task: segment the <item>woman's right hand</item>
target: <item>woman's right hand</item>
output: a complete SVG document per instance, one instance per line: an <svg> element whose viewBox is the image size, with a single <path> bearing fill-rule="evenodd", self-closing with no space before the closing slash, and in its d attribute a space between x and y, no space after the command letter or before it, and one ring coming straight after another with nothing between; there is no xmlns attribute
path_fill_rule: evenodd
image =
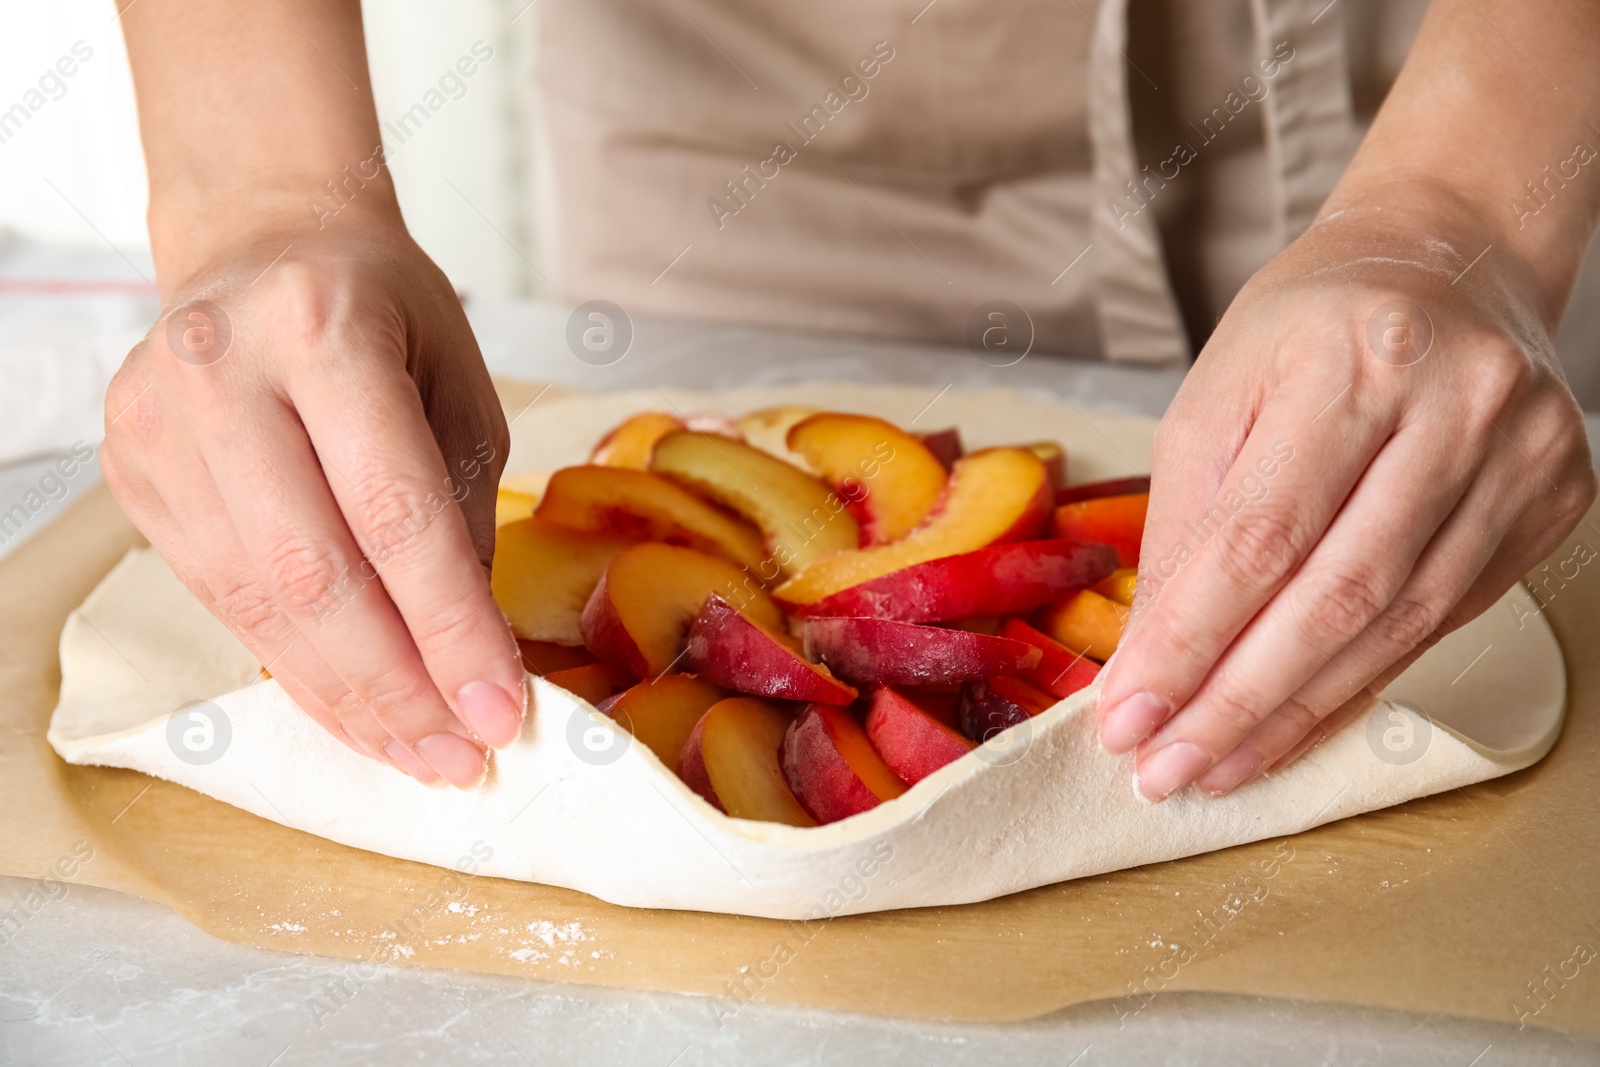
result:
<svg viewBox="0 0 1600 1067"><path fill-rule="evenodd" d="M486 770L486 746L506 745L519 734L525 705L524 675L514 638L490 594L494 500L508 445L507 426L460 303L445 278L406 233L397 212L350 212L318 229L301 216L229 241L176 284L163 274L167 313L128 357L111 384L106 403L105 476L116 498L193 593L248 646L303 710L350 747L429 783L475 784Z"/></svg>

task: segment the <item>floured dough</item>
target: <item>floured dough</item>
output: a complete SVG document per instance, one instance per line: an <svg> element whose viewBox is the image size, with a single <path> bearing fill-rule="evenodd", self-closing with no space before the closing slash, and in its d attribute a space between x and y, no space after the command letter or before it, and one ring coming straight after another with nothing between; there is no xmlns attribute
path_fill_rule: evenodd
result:
<svg viewBox="0 0 1600 1067"><path fill-rule="evenodd" d="M425 786L349 751L298 710L246 652L188 593L151 549L132 550L69 621L62 637L63 686L48 738L69 762L129 767L172 780L274 821L356 847L447 867L479 840L494 846L480 873L571 887L619 904L805 918L974 901L1046 884L1276 836L1507 773L1542 758L1559 734L1566 692L1560 649L1522 587L1431 651L1386 693L1387 701L1290 768L1218 801L1183 793L1157 806L1140 800L1131 787L1132 757L1108 757L1094 737L1094 686L920 782L902 797L843 822L807 829L729 819L691 792L647 750L579 699L539 679L522 738L496 754L486 783L473 793ZM1066 443L1074 481L1127 473L1148 463L1149 421L1078 413L1008 393L951 391L925 426L959 424L970 447L1053 436ZM628 396L561 396L543 402L514 430L513 469L532 470L578 461L597 435L627 413L664 403L656 393ZM669 393L686 410L743 411L776 403L817 403L909 421L934 390L824 386L718 395ZM168 725L180 704L209 697L226 722L227 743L211 762L194 762Z"/></svg>

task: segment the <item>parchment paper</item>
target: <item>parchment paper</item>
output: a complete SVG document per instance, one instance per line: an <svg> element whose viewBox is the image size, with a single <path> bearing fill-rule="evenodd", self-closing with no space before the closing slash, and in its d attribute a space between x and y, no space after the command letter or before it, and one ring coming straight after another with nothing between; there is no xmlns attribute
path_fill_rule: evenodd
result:
<svg viewBox="0 0 1600 1067"><path fill-rule="evenodd" d="M752 998L892 1014L971 1019L1022 1018L1097 997L1133 1025L1151 998L1176 988L1233 991L1472 1015L1600 1033L1600 982L1578 958L1600 945L1592 911L1600 888L1600 823L1594 787L1597 592L1593 573L1572 564L1574 543L1597 543L1596 514L1551 560L1564 579L1544 611L1567 650L1570 702L1567 732L1546 760L1524 772L1287 838L1037 890L986 903L801 924L611 907L575 893L476 877L451 890L446 872L342 848L130 772L65 766L50 753L42 733L56 694L55 641L67 614L138 537L101 490L0 566L0 712L9 740L0 754L0 794L10 815L0 845L0 870L39 877L88 848L93 858L70 864L73 878L165 901L214 934L258 945L383 962L416 963L710 995L707 1011L726 1014ZM1079 468L1075 479L1123 473Z"/></svg>

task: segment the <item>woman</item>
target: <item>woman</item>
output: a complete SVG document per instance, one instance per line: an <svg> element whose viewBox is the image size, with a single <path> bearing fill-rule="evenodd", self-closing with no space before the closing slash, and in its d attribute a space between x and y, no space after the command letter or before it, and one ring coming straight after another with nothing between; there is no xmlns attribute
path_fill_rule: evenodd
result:
<svg viewBox="0 0 1600 1067"><path fill-rule="evenodd" d="M948 0L884 10L683 0L633 4L545 2L540 59L559 212L547 228L565 295L643 309L956 342L997 295L1025 311L1037 351L1176 365L1205 344L1157 435L1140 602L1101 696L1101 740L1112 753L1138 749L1138 788L1155 801L1191 783L1219 795L1298 755L1346 721L1436 638L1482 611L1571 531L1596 493L1580 417L1550 344L1600 209L1598 166L1600 9L1548 0L1437 0L1359 150L1341 7L1287 0L1126 11L1123 2L994 5ZM152 244L166 305L180 309L131 354L107 395L106 475L119 500L189 586L263 660L303 709L353 748L424 780L471 786L523 718L522 667L485 579L506 429L471 332L447 281L408 237L384 168L356 2L142 2L123 6L150 172ZM212 350L184 333L195 300L222 307L233 334L225 360ZM339 211L305 210L333 182Z"/></svg>

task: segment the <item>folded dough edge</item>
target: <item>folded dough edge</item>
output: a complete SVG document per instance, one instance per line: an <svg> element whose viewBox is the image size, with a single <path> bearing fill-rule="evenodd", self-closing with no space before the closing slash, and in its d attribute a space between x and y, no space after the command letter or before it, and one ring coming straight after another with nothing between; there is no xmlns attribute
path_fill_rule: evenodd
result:
<svg viewBox="0 0 1600 1067"><path fill-rule="evenodd" d="M1507 773L1541 759L1559 734L1565 702L1565 676L1559 647L1541 615L1495 608L1430 651L1368 714L1287 769L1216 801L1186 791L1159 805L1142 801L1131 788L1132 758L1107 756L1096 743L1093 686L926 779L899 798L848 820L811 830L732 819L715 810L592 706L540 678L533 679L534 702L520 740L495 754L486 783L472 792L425 786L349 751L298 710L273 680L261 681L255 660L189 594L152 549L134 549L96 589L62 632L62 698L52 717L48 740L68 762L125 767L173 781L278 823L359 848L447 868L479 842L491 847L479 873L573 888L617 904L802 919L984 900L1033 887L1274 837ZM196 763L181 743L185 702L210 692L217 729L212 762ZM1443 681L1487 643L1468 669L1479 672L1467 687ZM1520 705L1505 723L1508 686ZM1520 585L1506 596L1536 605ZM1476 738L1456 730L1461 722L1481 727Z"/></svg>

